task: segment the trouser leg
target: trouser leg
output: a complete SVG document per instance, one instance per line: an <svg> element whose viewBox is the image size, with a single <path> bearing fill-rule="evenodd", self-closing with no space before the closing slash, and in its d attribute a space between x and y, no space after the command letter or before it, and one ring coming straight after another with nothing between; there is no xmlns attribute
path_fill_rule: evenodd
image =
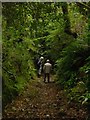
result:
<svg viewBox="0 0 90 120"><path fill-rule="evenodd" d="M46 74L44 74L44 83L46 80Z"/></svg>
<svg viewBox="0 0 90 120"><path fill-rule="evenodd" d="M48 82L50 82L50 74L49 73L47 74Z"/></svg>
<svg viewBox="0 0 90 120"><path fill-rule="evenodd" d="M41 65L38 71L38 77L40 77L42 73L42 67Z"/></svg>

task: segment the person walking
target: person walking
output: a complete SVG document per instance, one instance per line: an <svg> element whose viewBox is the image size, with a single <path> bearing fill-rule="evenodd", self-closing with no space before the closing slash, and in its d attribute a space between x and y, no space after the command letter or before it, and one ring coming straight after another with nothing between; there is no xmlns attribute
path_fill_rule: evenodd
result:
<svg viewBox="0 0 90 120"><path fill-rule="evenodd" d="M50 80L50 76L52 65L52 63L51 65L49 60L48 59L44 65L43 69L44 73L44 81L45 83L47 78L49 84Z"/></svg>
<svg viewBox="0 0 90 120"><path fill-rule="evenodd" d="M44 58L45 57L41 56L38 62L39 68L38 73L38 77L40 77L42 73L43 70Z"/></svg>

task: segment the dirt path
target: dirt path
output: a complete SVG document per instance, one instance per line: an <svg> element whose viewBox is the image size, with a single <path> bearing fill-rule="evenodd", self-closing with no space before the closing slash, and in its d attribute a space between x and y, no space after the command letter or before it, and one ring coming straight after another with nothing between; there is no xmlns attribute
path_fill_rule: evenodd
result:
<svg viewBox="0 0 90 120"><path fill-rule="evenodd" d="M46 120L80 120L86 120L86 111L83 107L79 107L74 103L68 103L67 100L66 96L63 90L60 90L60 87L53 82L49 83L45 83L41 80L43 79L36 79L38 80L33 80L28 84L27 88L21 95L16 98L16 100L12 101L12 103L7 105L5 109L5 111L3 115L4 116L3 119L11 118L26 119L35 120L33 119Z"/></svg>

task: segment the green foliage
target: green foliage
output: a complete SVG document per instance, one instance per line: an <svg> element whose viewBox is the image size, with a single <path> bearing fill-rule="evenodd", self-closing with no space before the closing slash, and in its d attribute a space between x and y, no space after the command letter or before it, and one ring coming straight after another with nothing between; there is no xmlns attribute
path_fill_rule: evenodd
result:
<svg viewBox="0 0 90 120"><path fill-rule="evenodd" d="M87 17L80 14L76 4L77 3L64 3L66 4L60 3L41 3L37 2L33 3L29 2L23 3L17 3L13 2L15 3L3 3L3 7L2 12L3 17L2 21L3 27L2 31L3 33L2 38L3 36L3 72L3 100L5 104L10 100L15 97L18 93L22 92L24 88L28 81L34 78L36 74L35 75L36 70L34 64L39 56L44 55L45 59L49 58L55 68L54 70L57 75L58 81L65 89L69 89L71 90L70 94L79 96L76 91L78 91L77 86L79 81L83 82L85 84L86 88L88 88L87 83L88 76L86 72L87 71L89 71L90 65L90 57L89 52L90 48L89 44L90 34L89 30L90 26L90 23L88 29L84 28L87 27ZM73 33L77 33L78 34L78 38L76 40ZM80 96L83 96L83 92L82 95ZM83 75L80 74L83 73ZM90 22L89 20L88 23Z"/></svg>
<svg viewBox="0 0 90 120"><path fill-rule="evenodd" d="M57 59L58 68L60 65L60 68L58 72L59 75L61 75L61 80L63 77L64 76L65 76L65 80L71 79L70 78L71 72L73 75L75 70L76 72L80 66L81 67L84 63L84 61L87 56L87 55L86 53L86 57L82 54L85 52L87 52L87 48L83 47L83 42L79 41L75 41L77 42L72 42L69 46L63 49L62 54L61 52L62 58L58 60Z"/></svg>
<svg viewBox="0 0 90 120"><path fill-rule="evenodd" d="M20 93L24 86L25 86L26 82L27 82L31 79L35 77L35 72L34 65L32 59L32 54L33 54L32 50L35 48L31 47L31 52L30 50L29 52L30 48L29 49L30 42L29 45L24 41L22 42L24 43L19 43L19 45L16 41L13 45L14 40L12 40L12 37L10 42L5 41L4 43L3 41L3 79L4 83L3 83L5 87L3 87L3 92L4 96L6 93L6 99L5 98L3 95L4 98L2 99L5 100L5 101L2 102L6 103L5 102L8 98L7 96L11 96L8 94L12 94L11 97L15 95L13 92L15 92ZM9 46L11 47L8 47Z"/></svg>
<svg viewBox="0 0 90 120"><path fill-rule="evenodd" d="M26 22L27 21L23 21L24 16L22 14L24 8L22 8L22 4L14 4L13 2L14 7L9 8L7 7L11 4L8 3L3 5L3 19L2 24L3 22L3 27L2 31L3 31L2 37L3 41L3 48L2 46L3 54L2 52L3 58L2 62L3 66L2 68L3 76L3 107L14 98L21 92L22 92L26 85L29 80L34 79L36 75L36 72L33 61L34 57L32 56L36 53L37 49L34 45L34 43L31 38L30 40L29 34L26 34L27 27ZM8 17L7 14L4 12L11 12L11 15L14 13L10 11L13 9L17 12L18 10L18 15L22 15L20 19L17 20L17 15L13 16L15 17L11 19L10 13ZM11 23L12 24L8 23L8 20L12 19ZM24 26L21 26L22 22L24 22L23 25ZM17 25L18 23L18 27Z"/></svg>
<svg viewBox="0 0 90 120"><path fill-rule="evenodd" d="M90 54L89 49L90 51L88 43L87 36L89 32L88 30L86 36L84 36L85 38L82 37L82 41L81 38L77 39L76 41L72 41L67 47L62 50L61 54L61 58L56 61L57 69L58 69L57 74L58 80L57 82L62 85L65 90L66 88L68 92L69 89L68 95L68 98L71 100L75 100L79 102L84 104L87 100L88 102L89 97L85 97L87 96L87 91L88 93L90 89L89 84L90 86L89 77L90 61Z"/></svg>

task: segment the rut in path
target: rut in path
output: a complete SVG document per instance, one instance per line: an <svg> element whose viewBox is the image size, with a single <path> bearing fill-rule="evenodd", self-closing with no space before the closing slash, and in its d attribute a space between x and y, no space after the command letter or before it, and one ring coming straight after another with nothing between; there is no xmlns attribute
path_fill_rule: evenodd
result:
<svg viewBox="0 0 90 120"><path fill-rule="evenodd" d="M84 108L82 107L77 108L79 107L74 103L68 103L67 100L66 96L63 90L60 89L60 86L59 86L53 82L48 83L44 83L41 78L39 79L30 81L30 82L27 86L26 90L14 100L13 99L12 103L7 105L4 112L3 117L3 119L12 118L24 119L28 118L33 120L38 118L42 120L44 119L57 120L85 120L86 118L86 112Z"/></svg>

